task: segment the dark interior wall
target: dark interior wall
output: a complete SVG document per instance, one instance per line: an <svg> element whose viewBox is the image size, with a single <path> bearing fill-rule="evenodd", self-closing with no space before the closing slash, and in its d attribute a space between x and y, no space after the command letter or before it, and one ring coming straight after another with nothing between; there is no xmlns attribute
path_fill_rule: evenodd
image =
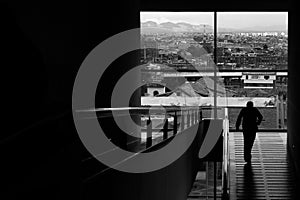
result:
<svg viewBox="0 0 300 200"><path fill-rule="evenodd" d="M287 1L283 0L267 0L261 1L257 0L247 1L234 0L228 1L217 0L213 1L203 1L187 0L183 1L175 0L176 1L168 0L163 1L155 0L140 0L140 4L141 10L148 11L171 11L169 10L178 11L254 11L258 10L262 11L287 10L293 7L291 6L295 3L291 0Z"/></svg>
<svg viewBox="0 0 300 200"><path fill-rule="evenodd" d="M82 170L80 165L82 159L88 154L78 138L72 118L71 110L72 96L72 89L76 74L82 62L91 50L102 41L115 34L139 26L138 2L134 1L120 2L109 1L104 4L101 0L94 3L84 1L74 2L64 2L42 1L31 2L25 1L21 2L1 1L0 6L0 19L1 29L0 33L1 55L1 83L3 105L1 111L5 121L1 123L0 148L1 165L0 170L0 185L5 185L0 191L4 200L9 193L11 199L27 198L32 199L79 199L79 187ZM103 81L107 83L106 87L111 89L113 85L110 77L105 77ZM110 95L106 95L102 107L110 107L109 100ZM120 74L119 70L115 70L114 74Z"/></svg>
<svg viewBox="0 0 300 200"><path fill-rule="evenodd" d="M139 27L139 20L138 3L134 0L129 2L122 2L90 3L84 1L68 3L66 2L54 3L50 1L37 2L1 3L1 48L4 50L1 56L2 60L3 88L5 110L4 114L8 121L7 126L14 132L21 130L31 123L35 122L54 113L57 114L67 110L71 111L72 93L73 85L77 71L84 59L92 49L102 41L115 34L129 29ZM111 78L121 73L120 70L114 69L114 74L103 79L105 91L109 91L112 82ZM14 124L14 119L15 113L26 113L26 117ZM110 102L102 100L105 103L100 103L100 107L110 107ZM9 131L5 135L10 135Z"/></svg>
<svg viewBox="0 0 300 200"><path fill-rule="evenodd" d="M292 159L297 172L298 180L300 180L300 138L300 132L299 119L300 107L299 84L299 77L300 71L296 57L300 54L299 49L299 23L297 19L299 17L297 13L299 11L295 9L290 9L293 10L289 14L289 25L288 29L289 29L289 55L288 78L288 149L291 154Z"/></svg>

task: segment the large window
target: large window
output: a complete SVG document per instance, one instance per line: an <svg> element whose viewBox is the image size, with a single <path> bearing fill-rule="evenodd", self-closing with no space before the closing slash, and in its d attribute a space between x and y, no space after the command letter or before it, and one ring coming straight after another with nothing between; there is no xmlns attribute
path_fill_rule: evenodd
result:
<svg viewBox="0 0 300 200"><path fill-rule="evenodd" d="M217 12L217 67L220 72L232 72L220 77L224 79L226 91L226 97L229 99L239 99L242 104L249 100L253 100L256 105L264 116L264 120L259 128L264 129L269 129L286 128L287 92L288 43L288 35L287 26L288 17L287 12ZM233 127L239 110L239 105L233 105L229 110L230 127Z"/></svg>
<svg viewBox="0 0 300 200"><path fill-rule="evenodd" d="M142 80L145 84L142 90L142 105L165 105L188 106L194 105L220 107L225 106L229 108L229 115L230 127L234 129L234 124L239 111L245 105L247 101L252 100L262 113L264 117L260 129L279 129L286 128L287 120L287 114L288 44L288 12L155 12L141 12L141 63L145 65L142 75ZM207 112L208 117L212 116Z"/></svg>

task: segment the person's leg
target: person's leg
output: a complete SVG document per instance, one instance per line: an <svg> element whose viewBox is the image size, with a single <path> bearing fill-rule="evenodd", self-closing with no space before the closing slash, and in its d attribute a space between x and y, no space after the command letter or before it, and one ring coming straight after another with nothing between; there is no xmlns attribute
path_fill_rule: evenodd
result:
<svg viewBox="0 0 300 200"><path fill-rule="evenodd" d="M243 132L244 138L244 158L245 162L251 162L251 157L252 159L251 153L254 142L255 141L256 133L255 131L245 131Z"/></svg>
<svg viewBox="0 0 300 200"><path fill-rule="evenodd" d="M244 131L243 134L244 138L243 136L244 140L244 158L245 162L248 162L251 158L251 153L250 155L251 151L249 137L249 133L246 131Z"/></svg>
<svg viewBox="0 0 300 200"><path fill-rule="evenodd" d="M249 160L251 163L252 154L251 156L252 149L256 136L256 132L255 131L251 131L249 135L249 151L248 149L249 153Z"/></svg>

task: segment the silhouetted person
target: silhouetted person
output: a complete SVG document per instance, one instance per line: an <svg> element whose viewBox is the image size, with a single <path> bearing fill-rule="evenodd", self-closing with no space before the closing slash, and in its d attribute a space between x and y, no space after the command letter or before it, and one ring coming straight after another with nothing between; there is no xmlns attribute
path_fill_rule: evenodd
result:
<svg viewBox="0 0 300 200"><path fill-rule="evenodd" d="M260 125L261 121L262 121L263 117L257 108L254 107L252 101L248 101L246 107L241 110L237 119L236 124L236 130L238 131L242 119L243 119L242 123L244 140L244 160L248 163L252 162L251 161L251 152L258 128L257 126Z"/></svg>

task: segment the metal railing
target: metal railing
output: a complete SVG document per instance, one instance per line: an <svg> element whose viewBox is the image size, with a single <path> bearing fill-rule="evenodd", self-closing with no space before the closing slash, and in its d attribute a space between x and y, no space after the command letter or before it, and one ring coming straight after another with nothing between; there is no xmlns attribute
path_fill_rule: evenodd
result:
<svg viewBox="0 0 300 200"><path fill-rule="evenodd" d="M179 107L175 106L165 107L143 107L134 107L112 108L103 108L87 110L77 110L82 114L81 120L88 120L96 116L90 113L95 112L100 125L102 120L105 126L106 120L110 120L108 124L114 123L114 117L125 117L140 118L140 132L145 133L146 137L142 142L143 137L137 137L129 139L130 134L123 133L120 135L119 131L114 132L112 129L107 136L110 141L118 145L114 148L95 156L102 156L115 150L121 148L135 152L138 154L162 147L177 134L179 134L186 129L198 123L202 120L202 109L206 109L204 108L191 106ZM152 123L157 116L161 116L159 125L154 127ZM93 159L93 155L84 159L83 162ZM109 169L105 169L96 174L99 174ZM115 128L115 126L111 126L110 128ZM118 141L114 141L114 137ZM92 178L90 176L87 180ZM117 133L117 136L113 135ZM125 162L128 159L124 159Z"/></svg>
<svg viewBox="0 0 300 200"><path fill-rule="evenodd" d="M83 120L89 120L89 113L96 112L96 116L101 124L101 120L109 119L110 120L108 124L114 121L113 117L128 117L128 113L133 118L140 118L140 131L144 133L143 143L141 142L142 138L135 138L135 140L123 140L125 145L115 146L118 148L139 147L134 149L137 154L152 151L161 148L165 145L177 135L179 135L192 126L200 123L204 116L202 112L205 110L212 110L212 107L180 107L175 106L171 107L142 107L120 108L104 108L92 110L78 111L83 113ZM229 177L229 150L228 145L229 127L228 108L224 108L218 107L218 109L224 109L223 129L222 133L223 139L223 157L222 161L219 161L222 167L220 184L222 184L221 190L219 194L222 195L222 199L229 199L229 190L230 186ZM110 169L108 167L103 169L100 171L96 171L85 178L85 181L88 181ZM214 162L214 198L216 198L217 187L216 176L217 178L216 162ZM106 152L102 152L98 157L115 150L113 149ZM153 123L157 118L158 115L160 118L160 123ZM93 156L85 159L84 161L92 160ZM117 164L121 164L129 159L125 159ZM120 133L111 130L111 134ZM89 164L88 162L84 164L89 168ZM127 138L128 135L124 133Z"/></svg>
<svg viewBox="0 0 300 200"><path fill-rule="evenodd" d="M153 138L153 132L156 131L164 133L162 139L166 141L169 137L168 131L172 131L174 137L177 133L182 131L200 122L202 118L202 113L201 109L198 108L200 107L191 107L169 108L155 108L151 107L151 113L144 113L143 115L147 117L148 118L146 122L146 128L142 128L142 131L146 131L147 135L146 143L146 147L148 148L152 146ZM153 117L154 117L161 114L164 114L163 124L162 127L157 126L155 127L152 126ZM174 127L170 128L170 126L171 125ZM149 108L144 108L147 109Z"/></svg>
<svg viewBox="0 0 300 200"><path fill-rule="evenodd" d="M230 164L229 155L229 141L228 143L229 137L229 125L228 112L228 108L223 108L225 109L224 111L223 130L223 154L222 173L222 199L229 199L229 191L230 186L229 173Z"/></svg>

